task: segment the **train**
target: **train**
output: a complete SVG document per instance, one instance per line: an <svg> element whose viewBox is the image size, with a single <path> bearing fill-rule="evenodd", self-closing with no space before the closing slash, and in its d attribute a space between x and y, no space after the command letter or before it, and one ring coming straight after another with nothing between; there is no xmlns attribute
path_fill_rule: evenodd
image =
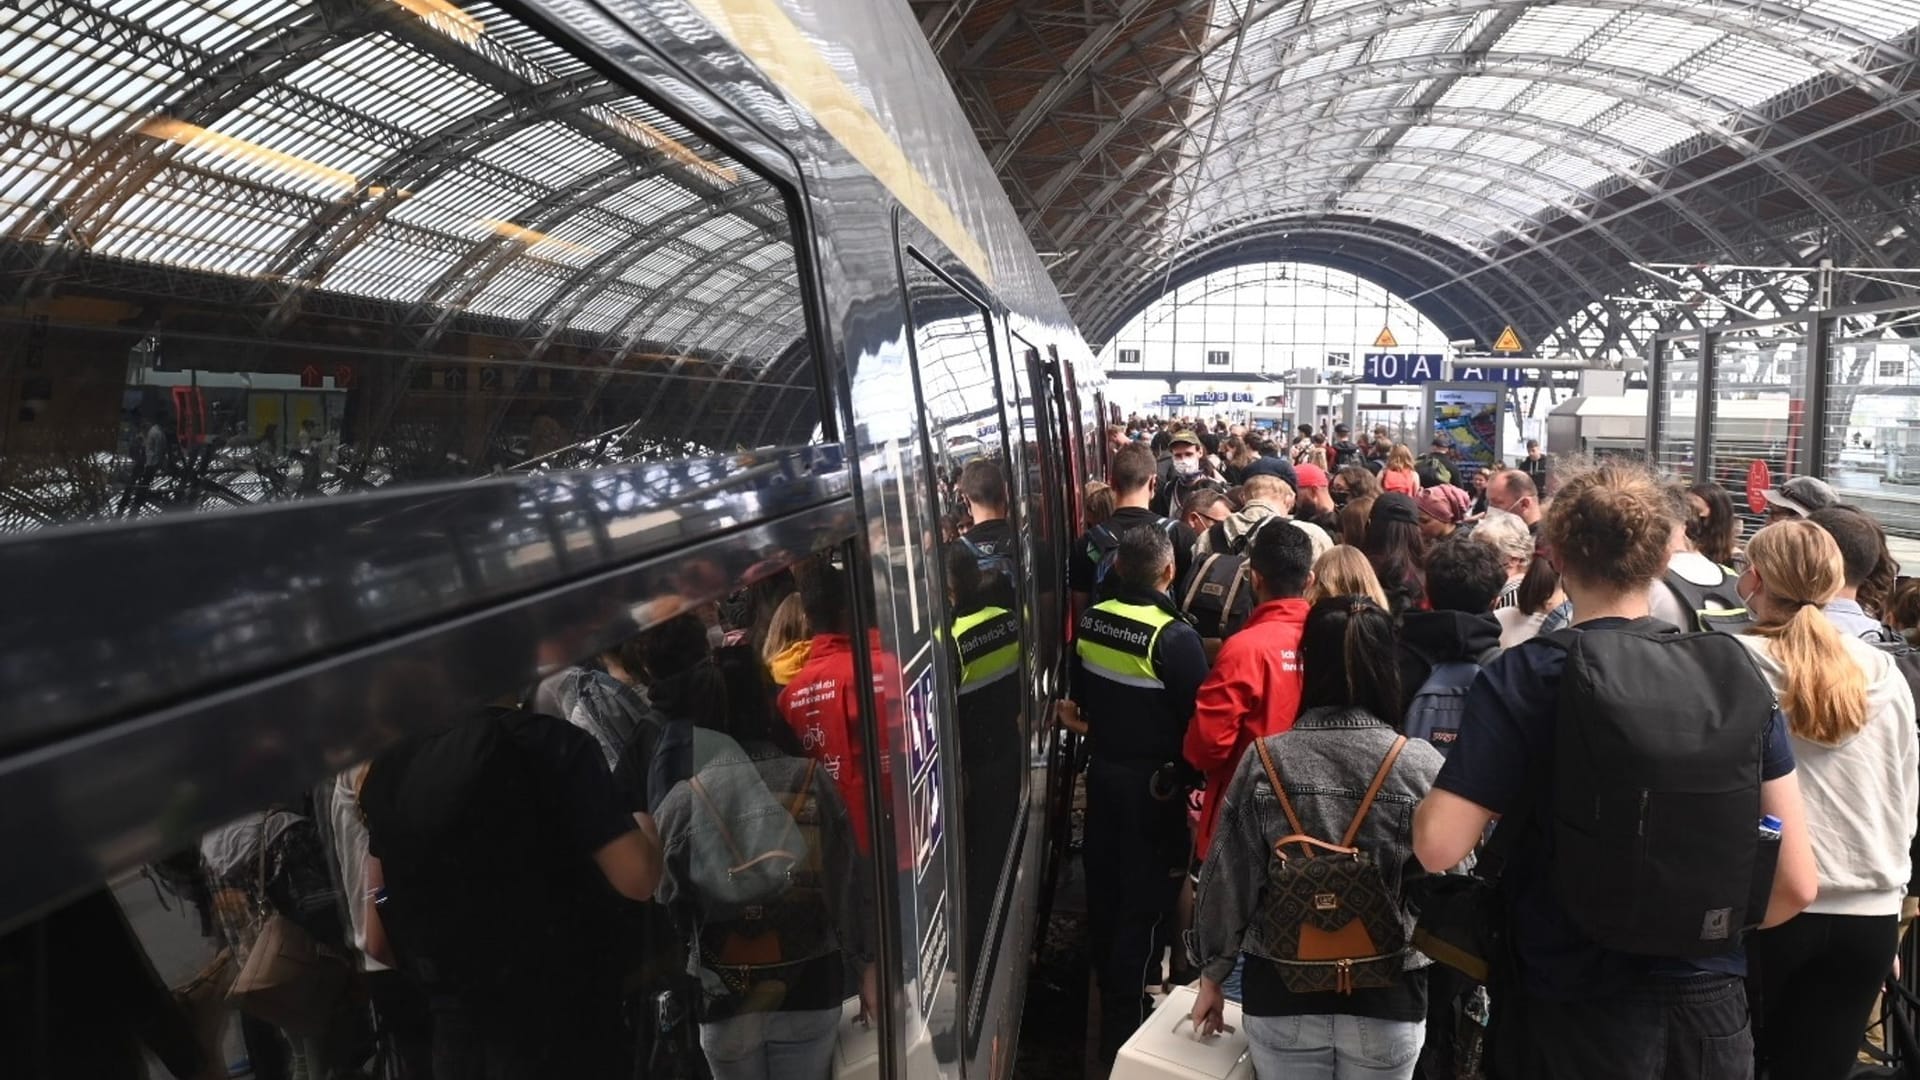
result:
<svg viewBox="0 0 1920 1080"><path fill-rule="evenodd" d="M794 0L370 0L222 5L156 0L126 20L76 0L46 0L0 22L23 92L0 103L12 150L0 163L0 322L0 549L6 584L0 648L0 931L17 931L235 817L283 802L413 732L427 731L646 629L821 559L848 571L853 639L875 642L859 711L868 790L882 1005L863 1050L843 1048L843 1075L1000 1077L1011 1072L1038 910L1061 855L1069 747L1050 719L1068 681L1066 557L1081 527L1082 482L1103 473L1103 380L906 6ZM949 592L938 555L959 469L979 458L999 463L1010 485L1018 574L1020 776L1000 792L1012 839L991 852L967 843Z"/></svg>

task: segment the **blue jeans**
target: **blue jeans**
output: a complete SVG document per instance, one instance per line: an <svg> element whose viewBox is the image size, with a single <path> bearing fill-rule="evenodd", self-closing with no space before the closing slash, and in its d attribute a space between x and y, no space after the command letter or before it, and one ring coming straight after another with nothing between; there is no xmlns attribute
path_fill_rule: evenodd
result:
<svg viewBox="0 0 1920 1080"><path fill-rule="evenodd" d="M715 1080L825 1080L830 1068L842 1012L841 1008L788 1012L754 1012L700 1025L700 1041Z"/></svg>
<svg viewBox="0 0 1920 1080"><path fill-rule="evenodd" d="M1411 1080L1424 1038L1424 1022L1387 1020L1338 1014L1243 1018L1257 1077L1282 1077L1286 1080Z"/></svg>
<svg viewBox="0 0 1920 1080"><path fill-rule="evenodd" d="M1236 958L1234 967L1222 984L1223 996L1229 1001L1235 1004L1242 1004L1243 982L1247 954L1241 953Z"/></svg>

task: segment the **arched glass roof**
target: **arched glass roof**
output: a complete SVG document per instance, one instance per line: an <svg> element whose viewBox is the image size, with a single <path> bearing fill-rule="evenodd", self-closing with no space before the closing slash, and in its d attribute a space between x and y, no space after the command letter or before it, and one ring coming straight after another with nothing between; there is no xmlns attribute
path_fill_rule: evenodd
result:
<svg viewBox="0 0 1920 1080"><path fill-rule="evenodd" d="M1215 248L1262 232L1344 230L1297 253L1345 251L1435 285L1465 277L1482 279L1485 304L1515 321L1554 324L1613 287L1634 260L1704 259L1803 265L1822 254L1864 264L1898 262L1884 238L1910 236L1920 101L1915 55L1920 0L1573 0L1191 0L1185 3L924 0L915 5L1016 205L1088 334L1098 340L1138 307L1144 284ZM1423 268L1389 248L1408 232L1445 247L1446 269Z"/></svg>
<svg viewBox="0 0 1920 1080"><path fill-rule="evenodd" d="M492 4L426 0L256 0L50 0L0 9L0 239L29 264L49 265L49 254L248 280L268 305L261 327L284 326L315 293L381 302L431 320L433 312L512 324L537 341L568 333L602 338L631 353L631 342L672 342L678 351L762 371L804 333L788 218L780 193L684 127ZM46 283L29 277L10 291L27 294Z"/></svg>

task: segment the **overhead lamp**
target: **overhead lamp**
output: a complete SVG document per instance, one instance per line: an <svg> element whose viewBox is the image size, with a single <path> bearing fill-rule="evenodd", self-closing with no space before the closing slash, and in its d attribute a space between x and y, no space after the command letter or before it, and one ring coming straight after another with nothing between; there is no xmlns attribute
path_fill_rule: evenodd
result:
<svg viewBox="0 0 1920 1080"><path fill-rule="evenodd" d="M701 172L723 184L732 185L739 176L735 170L709 162L694 151L669 135L648 123L609 109L602 112L610 124L632 140L659 150L677 162Z"/></svg>
<svg viewBox="0 0 1920 1080"><path fill-rule="evenodd" d="M491 231L529 247L543 243L578 253L597 254L595 250L579 244L555 238L546 233L500 219L482 218L478 222Z"/></svg>
<svg viewBox="0 0 1920 1080"><path fill-rule="evenodd" d="M243 163L280 170L351 191L360 190L360 181L355 174L170 117L155 117L142 122L136 130L150 137L205 151ZM374 186L367 189L369 194L377 197L386 193L386 188Z"/></svg>
<svg viewBox="0 0 1920 1080"><path fill-rule="evenodd" d="M474 45L485 31L485 22L446 0L392 0L396 5L406 10L437 31L465 45Z"/></svg>

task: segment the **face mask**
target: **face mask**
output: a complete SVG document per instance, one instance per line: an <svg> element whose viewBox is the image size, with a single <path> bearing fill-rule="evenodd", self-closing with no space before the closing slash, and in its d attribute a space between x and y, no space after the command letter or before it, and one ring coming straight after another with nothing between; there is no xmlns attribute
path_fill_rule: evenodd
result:
<svg viewBox="0 0 1920 1080"><path fill-rule="evenodd" d="M1743 591L1741 586L1745 579L1744 575L1736 580L1735 587L1736 594L1742 605L1751 613L1754 607L1753 597L1758 595L1758 588L1751 593Z"/></svg>
<svg viewBox="0 0 1920 1080"><path fill-rule="evenodd" d="M707 636L710 647L714 649L719 649L725 645L727 634L724 628L717 623L707 628Z"/></svg>
<svg viewBox="0 0 1920 1080"><path fill-rule="evenodd" d="M1191 458L1173 458L1173 471L1178 475L1192 475L1198 473L1200 464L1197 457Z"/></svg>

